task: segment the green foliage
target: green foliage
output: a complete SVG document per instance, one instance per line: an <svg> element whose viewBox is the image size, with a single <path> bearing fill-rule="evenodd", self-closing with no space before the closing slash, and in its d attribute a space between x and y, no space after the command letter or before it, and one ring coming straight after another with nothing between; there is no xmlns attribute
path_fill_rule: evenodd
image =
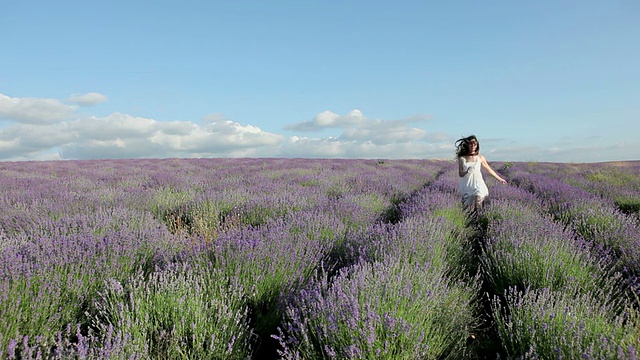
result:
<svg viewBox="0 0 640 360"><path fill-rule="evenodd" d="M8 296L2 300L2 307L0 311L0 329L3 329L3 334L7 339L25 334L40 334L46 338L53 339L55 335L66 323L73 322L77 310L61 301L65 298L71 298L59 282L51 282L57 280L58 276L49 276L43 274L24 278L19 278L10 282L7 290ZM7 343L0 343L1 348L6 348ZM36 301L24 301L31 298Z"/></svg>
<svg viewBox="0 0 640 360"><path fill-rule="evenodd" d="M506 293L506 306L496 297L493 302L494 316L502 343L510 358L540 358L544 359L559 358L575 359L584 357L610 359L627 359L640 345L640 334L637 321L633 327L628 324L638 320L628 315L619 316L615 304L603 305L602 299L589 294L583 295L568 291L551 291L547 289L518 291L514 287Z"/></svg>
<svg viewBox="0 0 640 360"><path fill-rule="evenodd" d="M502 167L502 170L506 170L512 167L515 164L512 162L505 162Z"/></svg>
<svg viewBox="0 0 640 360"><path fill-rule="evenodd" d="M105 288L96 306L97 312L93 319L92 326L104 333L111 331L132 335L126 349L129 355L143 353L150 358L159 359L246 359L250 353L250 344L253 335L248 323L248 309L243 299L245 291L235 280L205 264L190 266L184 265L176 265L169 269L152 273L146 279L140 274L131 278L123 284L113 279L105 282Z"/></svg>
<svg viewBox="0 0 640 360"><path fill-rule="evenodd" d="M4 329L0 338L0 349L6 348L8 340L31 334L39 334L39 346L50 345L56 341L60 331L72 324L84 327L88 326L87 314L92 308L91 302L101 290L104 278L125 278L149 261L152 256L152 250L140 243L135 251L119 254L115 254L108 250L107 253L90 253L73 261L56 263L53 267L39 270L35 264L24 264L26 269L33 265L30 276L17 275L3 284L7 287L2 290L6 296L1 300L0 315L0 329Z"/></svg>
<svg viewBox="0 0 640 360"><path fill-rule="evenodd" d="M489 245L485 255L481 258L486 275L495 293L501 293L506 289L512 286L535 289L548 288L556 290L576 288L586 292L596 290L605 287L610 291L621 285L620 275L609 274L604 268L582 254L567 248L563 248L552 242L540 247L527 244L515 244L505 239Z"/></svg>
<svg viewBox="0 0 640 360"><path fill-rule="evenodd" d="M599 183L606 184L617 187L622 187L626 186L630 184L638 183L637 175L614 168L603 170L589 173L584 176L589 180L595 183Z"/></svg>
<svg viewBox="0 0 640 360"><path fill-rule="evenodd" d="M501 294L508 288L512 287L537 289L548 288L553 290L570 289L579 289L584 292L606 289L610 293L621 285L620 274L614 274L608 268L610 264L592 256L588 251L568 239L571 233L562 231L553 221L531 207L513 202L495 203L482 215L488 222L487 236L488 241L480 258L485 275L495 294ZM523 223L524 218L528 224Z"/></svg>
<svg viewBox="0 0 640 360"><path fill-rule="evenodd" d="M617 197L615 200L616 205L623 213L640 215L640 198L621 197Z"/></svg>
<svg viewBox="0 0 640 360"><path fill-rule="evenodd" d="M305 300L288 309L287 314L293 318L300 316L305 329L296 328L300 333L295 335L299 340L294 347L285 351L285 358L352 359L437 359L460 358L465 356L467 338L477 324L474 315L474 288L448 280L442 269L424 264L406 262L401 259L390 259L384 262L362 263L343 273L329 284L328 279L319 279L317 297Z"/></svg>
<svg viewBox="0 0 640 360"><path fill-rule="evenodd" d="M467 226L468 220L466 215L464 211L458 207L451 207L445 208L437 209L433 211L433 216L446 218L447 220L451 222L455 229L459 231L463 231Z"/></svg>
<svg viewBox="0 0 640 360"><path fill-rule="evenodd" d="M466 213L461 207L440 208L433 211L433 216L446 218L446 232L443 252L448 274L451 278L463 280L477 272L477 262L473 254L473 249L476 233L476 231L472 228Z"/></svg>

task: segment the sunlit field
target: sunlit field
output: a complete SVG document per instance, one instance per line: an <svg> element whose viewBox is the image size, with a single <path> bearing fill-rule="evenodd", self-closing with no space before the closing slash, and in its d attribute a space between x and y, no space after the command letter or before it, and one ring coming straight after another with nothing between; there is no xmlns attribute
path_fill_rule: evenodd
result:
<svg viewBox="0 0 640 360"><path fill-rule="evenodd" d="M0 359L496 359L635 359L640 348L640 162L581 164L547 163L492 163L493 167L509 181L505 186L485 177L491 194L480 213L466 213L459 201L457 167L452 160L238 159L155 159L0 163Z"/></svg>

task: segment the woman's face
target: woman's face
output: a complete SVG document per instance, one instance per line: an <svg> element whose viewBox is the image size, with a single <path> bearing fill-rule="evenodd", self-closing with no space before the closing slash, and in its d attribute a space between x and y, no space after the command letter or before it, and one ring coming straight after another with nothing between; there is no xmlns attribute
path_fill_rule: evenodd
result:
<svg viewBox="0 0 640 360"><path fill-rule="evenodd" d="M471 140L469 143L469 148L471 153L475 153L477 151L478 145L477 141L475 140Z"/></svg>

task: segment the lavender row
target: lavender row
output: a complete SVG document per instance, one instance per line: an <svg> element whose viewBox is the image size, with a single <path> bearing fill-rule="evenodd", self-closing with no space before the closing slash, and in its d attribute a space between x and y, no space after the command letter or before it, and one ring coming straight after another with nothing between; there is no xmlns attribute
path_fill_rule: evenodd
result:
<svg viewBox="0 0 640 360"><path fill-rule="evenodd" d="M607 253L591 243L577 238L573 232L543 213L541 208L523 202L498 198L493 200L484 210L482 216L487 225L483 255L481 261L485 276L495 293L502 293L510 287L538 289L543 288L570 291L602 291L609 295L620 287L620 274L615 274L611 271L613 260Z"/></svg>
<svg viewBox="0 0 640 360"><path fill-rule="evenodd" d="M0 329L5 341L23 335L38 335L55 334L69 323L75 325L83 316L102 285L102 281L107 278L123 279L135 269L147 266L159 258L165 257L172 246L170 233L157 225L151 216L119 209L109 212L100 212L91 217L82 216L64 217L58 222L41 223L38 232L48 232L49 236L23 234L3 240L0 267L0 293L3 305L0 309Z"/></svg>
<svg viewBox="0 0 640 360"><path fill-rule="evenodd" d="M460 224L454 220L464 216L453 195L423 188L400 205L400 222L376 224L350 238L346 247L351 253L360 255L355 265L343 268L334 276L325 271L320 271L310 285L291 297L285 311L285 320L276 337L281 347L278 354L285 359L319 358L326 359L354 359L369 358L396 359L435 358L469 356L471 351L466 342L478 326L475 298L479 285L477 277L461 280L451 274L459 274L460 253L465 251Z"/></svg>
<svg viewBox="0 0 640 360"><path fill-rule="evenodd" d="M88 329L83 329L84 324L69 324L58 331L54 337L28 335L6 339L0 336L1 341L8 340L8 344L0 353L3 358L14 359L124 359L172 358L215 359L250 359L250 345L255 336L248 322L248 308L244 300L246 290L232 278L228 278L220 271L203 262L194 264L176 263L147 274L137 271L123 281L108 277L92 303L93 311L87 314Z"/></svg>
<svg viewBox="0 0 640 360"><path fill-rule="evenodd" d="M611 202L624 213L640 215L640 176L640 162L635 161L620 163L565 164L546 163L519 164L515 167L520 171L531 173L536 173L556 179L573 186L577 187Z"/></svg>
<svg viewBox="0 0 640 360"><path fill-rule="evenodd" d="M508 358L529 359L565 358L574 359L580 358L589 359L636 359L639 346L639 318L637 310L630 308L622 313L616 308L618 304L607 304L589 294L575 294L564 291L553 291L548 288L523 291L513 288L504 293L504 300L493 298L493 305L497 325L502 343Z"/></svg>
<svg viewBox="0 0 640 360"><path fill-rule="evenodd" d="M493 199L484 210L481 217L486 228L484 250L481 256L482 272L494 295L492 302L493 317L504 355L511 358L633 358L640 336L638 319L631 303L623 296L621 275L612 271L614 259L592 242L584 240L545 213L544 199L532 198L532 194L521 189L510 187L496 188Z"/></svg>
<svg viewBox="0 0 640 360"><path fill-rule="evenodd" d="M589 164L585 166L578 175L570 179L562 179L563 181L591 192L612 200L619 209L624 213L631 214L635 214L636 218L640 220L640 176L640 162L629 162L626 166L622 167L618 166L597 166L597 164Z"/></svg>
<svg viewBox="0 0 640 360"><path fill-rule="evenodd" d="M319 277L311 286L296 297L285 310L286 316L280 334L276 337L283 348L278 352L283 359L317 358L322 359L355 359L370 358L393 359L435 359L452 354L461 354L464 350L465 342L474 325L472 302L474 290L463 284L451 283L442 270L425 263L405 262L401 259L389 259L388 261L371 263L364 261L343 270L334 278Z"/></svg>
<svg viewBox="0 0 640 360"><path fill-rule="evenodd" d="M515 166L510 172L510 179L519 186L531 192L541 199L546 209L556 218L574 230L577 234L586 239L609 249L618 260L617 268L625 274L631 287L637 287L637 279L640 273L640 222L637 218L627 215L619 210L612 199L593 194L579 187L573 186L553 177L538 173L526 172Z"/></svg>

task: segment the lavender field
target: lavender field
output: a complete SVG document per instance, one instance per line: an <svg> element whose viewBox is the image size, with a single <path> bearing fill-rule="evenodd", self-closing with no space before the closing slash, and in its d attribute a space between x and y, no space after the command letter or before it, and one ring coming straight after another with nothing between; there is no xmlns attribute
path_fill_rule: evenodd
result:
<svg viewBox="0 0 640 360"><path fill-rule="evenodd" d="M542 163L495 163L491 165L509 181L506 186L487 179L491 194L480 214L464 212L457 195L458 169L453 161L421 160L240 159L152 159L0 163L0 359L591 359L636 359L640 346L640 162L584 164Z"/></svg>

